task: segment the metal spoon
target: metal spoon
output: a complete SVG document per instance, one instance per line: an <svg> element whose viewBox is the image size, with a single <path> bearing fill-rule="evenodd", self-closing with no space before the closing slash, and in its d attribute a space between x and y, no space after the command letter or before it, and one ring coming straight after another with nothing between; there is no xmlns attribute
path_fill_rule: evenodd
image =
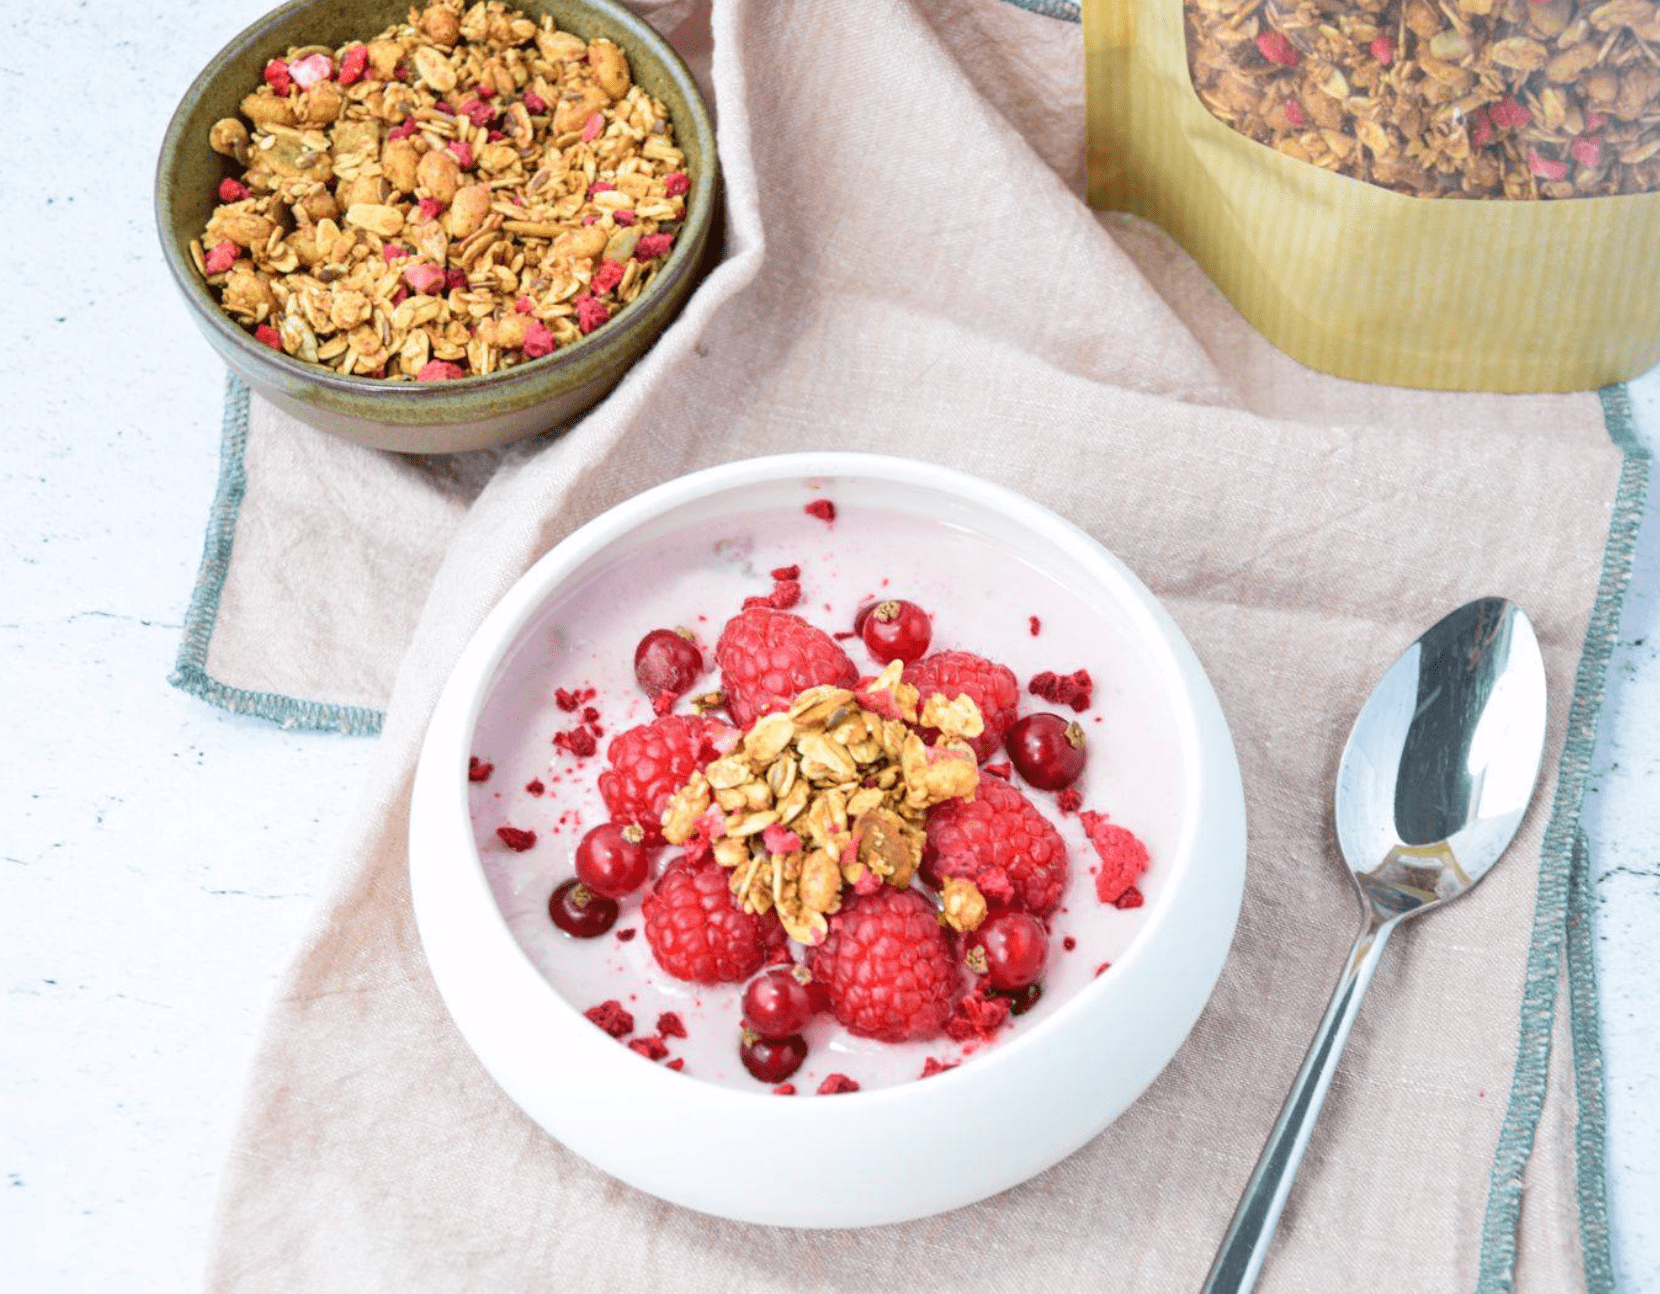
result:
<svg viewBox="0 0 1660 1294"><path fill-rule="evenodd" d="M1435 624L1389 668L1356 720L1342 755L1336 783L1336 823L1339 843L1362 903L1364 922L1322 1021L1215 1258L1201 1294L1242 1294L1254 1286L1349 1033L1389 935L1399 922L1456 898L1480 880L1510 845L1532 796L1542 759L1546 722L1545 675L1536 636L1526 613L1506 599L1488 598L1469 603Z"/></svg>

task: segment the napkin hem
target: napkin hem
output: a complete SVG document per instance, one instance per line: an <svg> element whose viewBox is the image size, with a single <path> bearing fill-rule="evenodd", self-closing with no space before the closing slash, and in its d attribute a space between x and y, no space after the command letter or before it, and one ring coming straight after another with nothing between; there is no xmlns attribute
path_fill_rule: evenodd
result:
<svg viewBox="0 0 1660 1294"><path fill-rule="evenodd" d="M1603 1294L1614 1289L1607 1242L1605 1173L1606 1121L1601 1099L1600 1026L1591 953L1577 946L1587 941L1592 917L1587 886L1574 884L1573 872L1581 838L1580 817L1605 696L1604 684L1619 625L1646 500L1650 454L1635 433L1627 388L1623 384L1603 388L1599 393L1608 434L1624 455L1608 532L1597 595L1585 633L1568 720L1568 732L1543 848L1512 1084L1489 1179L1475 1294L1509 1294L1514 1290L1517 1237L1524 1178L1544 1103L1559 985L1566 966L1578 1117L1574 1138L1582 1258L1589 1292Z"/></svg>
<svg viewBox="0 0 1660 1294"><path fill-rule="evenodd" d="M227 371L218 480L204 540L202 559L187 610L178 657L168 681L172 686L224 710L273 722L284 728L334 732L350 735L378 735L384 722L384 712L366 707L303 700L276 693L236 688L213 678L207 671L208 653L217 622L223 589L229 570L236 528L246 489L245 455L249 421L249 388Z"/></svg>

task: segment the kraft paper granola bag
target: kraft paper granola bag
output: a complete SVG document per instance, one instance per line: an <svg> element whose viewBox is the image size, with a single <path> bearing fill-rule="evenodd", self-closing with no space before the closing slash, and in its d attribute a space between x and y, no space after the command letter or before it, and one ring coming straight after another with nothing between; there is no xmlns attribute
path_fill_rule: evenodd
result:
<svg viewBox="0 0 1660 1294"><path fill-rule="evenodd" d="M1343 377L1417 387L1533 391L1581 389L1631 377L1660 361L1660 0L1084 0L1091 202L1151 218L1180 241L1248 319L1281 348L1308 365Z"/></svg>

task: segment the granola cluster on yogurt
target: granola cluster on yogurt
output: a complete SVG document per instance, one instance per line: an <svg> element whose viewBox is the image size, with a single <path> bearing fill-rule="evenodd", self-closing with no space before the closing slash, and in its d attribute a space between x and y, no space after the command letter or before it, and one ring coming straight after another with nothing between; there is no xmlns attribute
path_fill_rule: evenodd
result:
<svg viewBox="0 0 1660 1294"><path fill-rule="evenodd" d="M588 41L493 1L435 0L370 41L294 48L265 66L263 84L242 99L240 116L217 121L208 142L243 170L220 183L218 205L191 254L226 312L275 349L346 375L429 382L489 374L578 343L644 292L671 252L691 185L668 112L633 81L625 51L604 38Z"/></svg>

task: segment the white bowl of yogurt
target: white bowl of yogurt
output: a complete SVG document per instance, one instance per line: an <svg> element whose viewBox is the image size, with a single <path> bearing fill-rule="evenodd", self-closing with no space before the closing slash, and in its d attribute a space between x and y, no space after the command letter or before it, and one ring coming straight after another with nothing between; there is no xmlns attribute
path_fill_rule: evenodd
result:
<svg viewBox="0 0 1660 1294"><path fill-rule="evenodd" d="M618 505L559 542L508 591L465 648L436 707L421 754L410 811L410 873L416 924L438 989L462 1036L510 1098L562 1144L629 1185L689 1208L745 1222L813 1227L874 1225L921 1217L974 1202L1037 1175L1097 1135L1149 1087L1192 1029L1218 978L1233 935L1244 883L1245 825L1241 780L1231 737L1211 685L1175 622L1134 574L1082 530L1013 491L926 463L864 454L808 453L734 462L670 481ZM553 927L546 906L584 830L608 817L594 784L612 736L655 716L633 677L633 647L649 629L688 625L709 646L746 596L765 593L771 569L799 565L804 619L839 629L873 598L907 597L934 615L934 649L966 649L1009 665L1023 686L1034 672L1089 669L1096 697L1080 721L1091 753L1078 789L1082 801L1135 832L1152 858L1135 909L1098 902L1078 817L1042 806L1067 843L1072 875L1055 914L1042 997L987 1045L935 1039L881 1044L815 1019L809 1054L788 1098L750 1077L736 1055L742 985L687 984L660 973L640 927L638 895L603 939L574 940ZM623 1003L645 1035L665 1012L686 1026L654 1060L620 1044L583 1014L607 999ZM756 1144L809 1148L791 1191L757 1166ZM553 741L592 705L603 735L589 756ZM860 1091L813 1095L830 1073L853 1075ZM534 848L509 849L500 828L536 834ZM877 673L856 639L843 644L863 672ZM955 1067L919 1079L928 1061Z"/></svg>

